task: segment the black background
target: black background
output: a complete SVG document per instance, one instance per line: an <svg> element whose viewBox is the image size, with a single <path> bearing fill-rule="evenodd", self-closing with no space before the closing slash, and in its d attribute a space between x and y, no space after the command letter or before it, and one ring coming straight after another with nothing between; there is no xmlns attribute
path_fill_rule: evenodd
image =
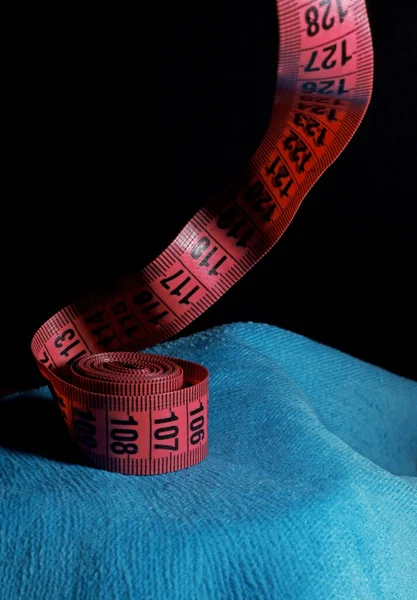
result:
<svg viewBox="0 0 417 600"><path fill-rule="evenodd" d="M274 1L265 0L246 7L236 0L215 0L208 5L136 9L114 8L88 14L61 7L52 12L11 15L5 86L7 106L2 118L10 134L7 140L1 223L2 291L1 388L8 389L31 387L41 383L28 348L36 328L55 311L91 289L143 266L163 250L191 215L245 165L266 130L273 99L278 42ZM408 9L388 1L368 0L374 42L376 69L373 99L365 120L346 151L310 192L289 229L271 253L213 307L183 333L189 333L227 322L247 320L271 323L302 334L400 374L417 379L415 263L416 218L414 180L416 165L416 66L415 19Z"/></svg>

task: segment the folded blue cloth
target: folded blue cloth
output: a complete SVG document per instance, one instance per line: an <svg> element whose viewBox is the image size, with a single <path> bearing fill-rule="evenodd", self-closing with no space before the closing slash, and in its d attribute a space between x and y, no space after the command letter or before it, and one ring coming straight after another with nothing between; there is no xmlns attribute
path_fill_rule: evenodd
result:
<svg viewBox="0 0 417 600"><path fill-rule="evenodd" d="M38 454L0 447L0 598L7 600L194 599L396 599L417 600L417 384L301 337L271 326L252 323L228 325L158 346L153 351L202 363L210 370L211 380L209 458L191 469L153 477L123 476L52 458L54 450L44 441ZM52 402L46 388L1 400L0 408L16 406L17 422L28 414L18 403L32 403L34 415Z"/></svg>

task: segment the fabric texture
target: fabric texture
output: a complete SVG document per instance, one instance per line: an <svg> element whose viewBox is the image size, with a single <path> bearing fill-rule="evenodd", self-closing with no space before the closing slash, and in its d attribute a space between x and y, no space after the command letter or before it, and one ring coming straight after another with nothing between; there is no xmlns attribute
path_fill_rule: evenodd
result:
<svg viewBox="0 0 417 600"><path fill-rule="evenodd" d="M62 423L46 387L0 400L0 598L7 600L174 599L376 599L417 600L417 384L297 335L265 324L241 323L221 327L154 347L151 351L200 362L210 370L209 457L197 466L175 473L150 477L137 477L108 473L81 464L70 442L63 442Z"/></svg>

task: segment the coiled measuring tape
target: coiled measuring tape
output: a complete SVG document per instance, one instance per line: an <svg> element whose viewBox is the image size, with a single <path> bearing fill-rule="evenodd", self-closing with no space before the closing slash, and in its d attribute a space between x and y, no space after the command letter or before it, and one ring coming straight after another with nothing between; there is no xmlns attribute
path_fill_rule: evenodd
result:
<svg viewBox="0 0 417 600"><path fill-rule="evenodd" d="M65 308L48 320L35 334L31 347L41 372L46 378L58 402L71 436L81 448L92 465L115 472L139 475L165 473L194 465L204 459L208 451L208 371L201 365L138 352L177 333L213 304L257 262L279 239L291 221L308 191L349 142L366 112L371 95L373 74L373 49L364 0L277 0L280 44L276 96L269 126L260 145L248 165L241 186L232 195L227 192L198 211L164 252L136 275L124 280L117 288L88 297Z"/></svg>

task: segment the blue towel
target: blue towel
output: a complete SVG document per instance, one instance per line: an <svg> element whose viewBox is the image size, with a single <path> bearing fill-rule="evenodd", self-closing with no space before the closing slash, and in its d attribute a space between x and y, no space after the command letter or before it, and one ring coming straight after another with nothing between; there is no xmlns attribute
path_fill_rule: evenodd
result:
<svg viewBox="0 0 417 600"><path fill-rule="evenodd" d="M19 430L33 405L32 419L39 413L46 415L53 404L46 388L2 400L0 407L14 413L14 424L4 424L10 444L0 449L0 597L5 600L176 599L181 600L266 599L417 600L417 384L289 332L271 326L251 323L228 325L161 345L152 351L203 363L210 370L211 381L209 458L191 469L155 477L135 477L109 473L77 464L75 456L58 449L61 423L57 417L46 426L39 422L42 441L28 440L29 447L19 445Z"/></svg>

